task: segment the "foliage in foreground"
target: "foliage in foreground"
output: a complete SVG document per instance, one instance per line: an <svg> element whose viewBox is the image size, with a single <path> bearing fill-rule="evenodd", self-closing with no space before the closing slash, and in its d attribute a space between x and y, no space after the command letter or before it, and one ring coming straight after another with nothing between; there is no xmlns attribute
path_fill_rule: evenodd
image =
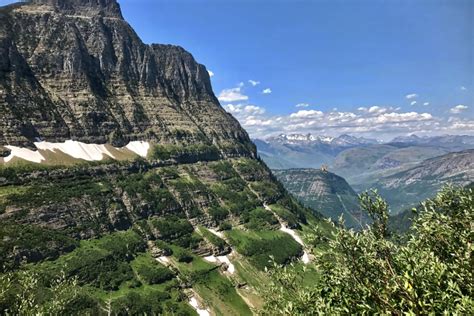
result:
<svg viewBox="0 0 474 316"><path fill-rule="evenodd" d="M320 283L307 287L302 287L303 282L299 276L286 267L269 270L275 281L266 294L266 304L261 314L272 315L278 314L295 315L332 314L447 314L474 315L474 280L473 273L474 259L472 255L474 248L474 193L472 189L457 189L448 187L443 190L433 199L423 203L418 217L415 221L407 242L400 244L390 238L387 228L388 206L375 191L360 195L360 204L374 220L371 228L361 232L356 232L335 227L336 232L327 252L321 258L317 258L317 264L321 274Z"/></svg>

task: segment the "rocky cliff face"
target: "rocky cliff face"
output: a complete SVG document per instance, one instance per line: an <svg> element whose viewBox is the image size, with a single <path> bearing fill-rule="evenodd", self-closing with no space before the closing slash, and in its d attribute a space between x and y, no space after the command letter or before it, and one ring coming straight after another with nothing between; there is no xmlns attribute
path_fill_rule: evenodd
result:
<svg viewBox="0 0 474 316"><path fill-rule="evenodd" d="M110 143L116 146L122 146L133 140L143 140L164 143L205 143L217 145L224 151L235 146L247 145L241 152L252 155L254 150L246 133L239 125L237 121L222 109L213 93L208 73L203 65L198 64L190 54L180 47L169 45L145 45L122 17L118 3L114 0L35 0L30 2L4 7L0 10L0 114L0 145L11 145L32 147L32 141L39 139L56 142L72 139L88 143Z"/></svg>

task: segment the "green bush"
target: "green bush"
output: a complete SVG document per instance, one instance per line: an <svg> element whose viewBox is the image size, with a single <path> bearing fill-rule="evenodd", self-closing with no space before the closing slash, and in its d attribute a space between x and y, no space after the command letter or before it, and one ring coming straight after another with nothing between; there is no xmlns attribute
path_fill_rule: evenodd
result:
<svg viewBox="0 0 474 316"><path fill-rule="evenodd" d="M474 315L474 285L472 253L472 245L474 214L474 191L470 189L459 189L447 187L434 198L423 203L408 235L402 243L394 242L387 227L388 221L388 204L375 192L364 193L360 196L361 208L371 216L372 222L370 229L358 232L335 226L335 239L329 243L329 248L317 262L321 277L314 285L292 287L291 284L304 284L301 275L283 267L271 270L273 282L265 296L266 302L263 314L272 315L282 310L292 315L343 314L365 315L384 314L428 315Z"/></svg>
<svg viewBox="0 0 474 316"><path fill-rule="evenodd" d="M156 240L155 243L155 245L163 251L163 255L168 256L172 255L173 254L173 250L172 249L167 243L160 240Z"/></svg>
<svg viewBox="0 0 474 316"><path fill-rule="evenodd" d="M245 227L252 230L261 230L270 229L279 224L278 219L269 211L263 208L257 208L242 215L242 218L245 223Z"/></svg>
<svg viewBox="0 0 474 316"><path fill-rule="evenodd" d="M226 221L219 223L219 229L223 231L231 230L232 228L232 224Z"/></svg>
<svg viewBox="0 0 474 316"><path fill-rule="evenodd" d="M227 218L227 217L229 213L225 208L217 206L211 206L208 211L210 216L215 222L219 222Z"/></svg>
<svg viewBox="0 0 474 316"><path fill-rule="evenodd" d="M39 227L30 225L24 225L5 222L0 225L0 255L0 272L4 269L12 269L18 267L23 259L19 254L23 251L34 249L35 254L28 258L28 261L33 262L45 259L56 259L62 253L71 251L79 246L79 242L59 231Z"/></svg>
<svg viewBox="0 0 474 316"><path fill-rule="evenodd" d="M167 268L155 262L149 262L149 264L142 264L137 267L137 272L142 279L149 285L158 284L171 280L174 276L172 272Z"/></svg>
<svg viewBox="0 0 474 316"><path fill-rule="evenodd" d="M182 248L178 248L174 253L175 258L180 262L182 262L189 263L193 261L193 257L190 252Z"/></svg>
<svg viewBox="0 0 474 316"><path fill-rule="evenodd" d="M233 230L227 234L231 243L239 253L250 258L251 262L258 268L262 270L266 267L272 267L271 258L277 263L282 264L290 262L292 259L300 256L302 252L302 247L288 234L278 231L267 231L248 233L237 230Z"/></svg>
<svg viewBox="0 0 474 316"><path fill-rule="evenodd" d="M212 233L204 227L199 227L199 231L201 232L205 239L207 239L209 242L220 250L221 250L225 249L228 245L223 239L219 237Z"/></svg>
<svg viewBox="0 0 474 316"><path fill-rule="evenodd" d="M176 217L177 216L170 216L163 218L155 219L151 221L152 225L157 228L160 234L160 238L165 241L169 242L177 239L181 237L191 235L194 230L193 226L190 224L188 220Z"/></svg>

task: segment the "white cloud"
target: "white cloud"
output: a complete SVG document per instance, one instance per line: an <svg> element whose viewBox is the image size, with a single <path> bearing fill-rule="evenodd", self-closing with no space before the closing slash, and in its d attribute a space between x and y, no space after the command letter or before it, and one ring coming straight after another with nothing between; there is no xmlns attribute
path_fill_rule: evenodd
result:
<svg viewBox="0 0 474 316"><path fill-rule="evenodd" d="M250 80L247 81L251 84L251 85L255 87L256 86L260 84L260 81Z"/></svg>
<svg viewBox="0 0 474 316"><path fill-rule="evenodd" d="M218 96L219 101L224 102L229 102L244 101L248 100L248 96L244 95L241 90L243 83L240 83L238 87L229 89L225 89L220 92Z"/></svg>
<svg viewBox="0 0 474 316"><path fill-rule="evenodd" d="M433 130L446 131L454 125L435 117L431 113L407 112L400 112L401 109L388 106L380 106L360 107L357 112L332 110L327 112L312 110L301 109L286 115L272 115L266 112L263 107L238 104L236 105L228 104L224 108L238 119L252 137L264 137L280 133L310 133L319 134L323 133L337 135L344 133L358 134L373 137L390 137L404 133L420 133ZM457 121L456 127L459 131L462 126L469 126L470 122Z"/></svg>
<svg viewBox="0 0 474 316"><path fill-rule="evenodd" d="M296 104L297 109L298 108L303 107L309 107L309 104L307 103L300 103Z"/></svg>
<svg viewBox="0 0 474 316"><path fill-rule="evenodd" d="M323 113L322 111L312 110L299 110L298 112L290 114L290 118L302 118L315 117L319 117L323 115Z"/></svg>
<svg viewBox="0 0 474 316"><path fill-rule="evenodd" d="M238 104L228 104L223 107L225 108L228 112L234 115L238 116L242 114L247 115L261 115L265 113L265 109L257 106L252 105Z"/></svg>
<svg viewBox="0 0 474 316"><path fill-rule="evenodd" d="M468 89L464 86L462 86L459 88L463 91L466 91Z"/></svg>
<svg viewBox="0 0 474 316"><path fill-rule="evenodd" d="M409 105L413 105L412 106L417 104L417 101L413 101L409 103L411 104Z"/></svg>
<svg viewBox="0 0 474 316"><path fill-rule="evenodd" d="M263 90L262 93L265 94L271 94L272 92L273 91L269 88L267 88Z"/></svg>
<svg viewBox="0 0 474 316"><path fill-rule="evenodd" d="M213 77L214 75L214 73L210 70L208 70L208 73L210 77Z"/></svg>
<svg viewBox="0 0 474 316"><path fill-rule="evenodd" d="M410 94L407 94L406 97L405 95L406 99L413 99L418 97L418 94L414 93Z"/></svg>
<svg viewBox="0 0 474 316"><path fill-rule="evenodd" d="M430 105L430 103L428 102L424 102L423 105L426 106Z"/></svg>
<svg viewBox="0 0 474 316"><path fill-rule="evenodd" d="M454 114L458 114L468 109L470 107L461 104L459 105L458 105L450 109L450 112Z"/></svg>

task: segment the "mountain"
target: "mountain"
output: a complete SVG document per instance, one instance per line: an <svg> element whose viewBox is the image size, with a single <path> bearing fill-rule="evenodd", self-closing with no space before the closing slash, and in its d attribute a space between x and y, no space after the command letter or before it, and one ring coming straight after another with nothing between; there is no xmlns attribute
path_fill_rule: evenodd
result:
<svg viewBox="0 0 474 316"><path fill-rule="evenodd" d="M407 170L382 178L373 184L387 200L392 207L392 211L394 214L414 206L420 201L433 196L442 187L447 184L452 184L458 186L466 186L474 182L474 150L467 150L465 151L450 153L437 157L428 159Z"/></svg>
<svg viewBox="0 0 474 316"><path fill-rule="evenodd" d="M420 137L415 134L407 136L402 136L394 138L390 143L397 144L422 145L426 146L441 147L449 148L453 151L458 151L471 148L474 146L474 136L466 135L448 135L436 136L428 137L430 136Z"/></svg>
<svg viewBox="0 0 474 316"><path fill-rule="evenodd" d="M316 136L309 134L280 134L280 135L262 140L258 139L254 140L261 158L273 169L304 168L318 168L322 165L331 163L337 154L346 149L357 146L363 146L377 143L376 140L355 137L347 135L342 135L335 138L327 136Z"/></svg>
<svg viewBox="0 0 474 316"><path fill-rule="evenodd" d="M448 149L439 147L421 146L412 145L410 146L396 146L392 143L388 144L382 144L351 148L343 151L335 157L331 165L331 169L344 177L353 185L362 185L365 183L371 183L386 175L396 173L411 167L427 159L439 156L448 153Z"/></svg>
<svg viewBox="0 0 474 316"><path fill-rule="evenodd" d="M342 215L345 221L346 226L356 228L364 227L368 223L368 218L366 214L362 213L359 207L358 196L345 179L335 174L321 170L311 169L287 169L285 170L274 170L272 171L279 181L281 181L285 188L302 202L306 206L314 210L335 221Z"/></svg>
<svg viewBox="0 0 474 316"><path fill-rule="evenodd" d="M112 0L89 1L85 0L35 0L30 3L4 7L0 16L0 88L2 92L0 100L0 110L3 118L0 122L0 144L34 148L34 141L63 142L71 139L87 143L109 143L120 148L134 140L142 140L164 143L194 144L199 143L214 144L230 154L242 145L250 147L242 150L248 155L253 155L253 147L246 133L234 118L221 108L212 90L208 73L205 67L197 63L191 54L178 46L155 44L145 45L121 15L119 4Z"/></svg>
<svg viewBox="0 0 474 316"><path fill-rule="evenodd" d="M5 288L1 281L0 313L19 314L22 286L28 284L26 296L38 293L28 313L39 314L54 301L56 278L64 274L64 280L77 280L72 301L68 301L58 314L166 314L193 315L197 312L227 315L247 315L262 301L259 296L270 281L265 271L271 257L279 264L300 260L305 264L311 260L299 235L304 227L316 225L329 234L330 228L292 198L257 157L254 145L236 120L223 110L213 92L207 70L181 47L159 44L145 45L123 18L119 4L114 0L33 0L0 8L0 222L0 278L14 286ZM11 278L8 273L19 269L24 272ZM20 281L25 274L31 282Z"/></svg>

